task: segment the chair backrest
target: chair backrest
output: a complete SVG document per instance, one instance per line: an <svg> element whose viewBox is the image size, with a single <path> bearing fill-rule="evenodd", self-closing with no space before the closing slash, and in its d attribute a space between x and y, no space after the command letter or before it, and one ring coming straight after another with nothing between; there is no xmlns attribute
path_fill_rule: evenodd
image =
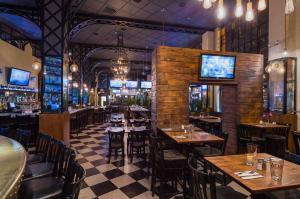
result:
<svg viewBox="0 0 300 199"><path fill-rule="evenodd" d="M300 155L300 132L293 131L292 133L294 141L295 148L296 150L296 154Z"/></svg>
<svg viewBox="0 0 300 199"><path fill-rule="evenodd" d="M109 139L109 144L110 146L112 142L116 142L123 143L124 137L124 132L125 134L124 130L120 131L108 131Z"/></svg>
<svg viewBox="0 0 300 199"><path fill-rule="evenodd" d="M288 151L286 151L284 157L285 160L292 162L296 164L300 165L300 156L296 154L292 153Z"/></svg>
<svg viewBox="0 0 300 199"><path fill-rule="evenodd" d="M291 129L290 125L285 126L287 127L280 127L274 128L272 129L272 133L276 135L283 136L287 139L288 139L289 131L290 133L290 127Z"/></svg>
<svg viewBox="0 0 300 199"><path fill-rule="evenodd" d="M128 133L128 137L130 137L131 141L134 142L144 143L145 144L147 136L146 132L144 131L146 130L141 131L131 130L129 134Z"/></svg>
<svg viewBox="0 0 300 199"><path fill-rule="evenodd" d="M16 134L15 138L18 142L22 144L25 149L28 150L31 136L31 132L30 130L18 129L16 130Z"/></svg>
<svg viewBox="0 0 300 199"><path fill-rule="evenodd" d="M195 165L197 164L197 159L192 155L191 154L188 160L188 164L191 174L191 183L190 181L191 186L191 190L192 198L195 199L208 199L208 198L212 199L216 199L216 191L215 174L212 172L208 174L202 170L198 170ZM207 188L208 183L210 186L210 197L208 197Z"/></svg>
<svg viewBox="0 0 300 199"><path fill-rule="evenodd" d="M75 160L76 156L76 154L74 150L69 148L64 145L60 145L59 148L59 154L57 154L57 158L54 164L54 168L53 172L55 176L59 176L59 177L63 176L65 177L67 175L67 171L69 167L71 162Z"/></svg>
<svg viewBox="0 0 300 199"><path fill-rule="evenodd" d="M217 136L223 139L225 141L217 143L212 143L212 147L213 146L219 149L222 153L223 156L225 153L226 148L228 140L229 134L225 132L220 132Z"/></svg>
<svg viewBox="0 0 300 199"><path fill-rule="evenodd" d="M73 160L74 161L71 161L67 170L66 178L64 186L63 193L64 198L76 199L78 198L81 187L82 184L86 176L86 172L82 166L77 162Z"/></svg>
<svg viewBox="0 0 300 199"><path fill-rule="evenodd" d="M49 152L46 158L47 163L48 162L57 163L60 157L61 156L59 156L61 152L63 147L65 147L64 143L61 141L54 139L52 139L50 145Z"/></svg>
<svg viewBox="0 0 300 199"><path fill-rule="evenodd" d="M249 126L240 124L239 126L238 124L238 138L251 138L251 128Z"/></svg>
<svg viewBox="0 0 300 199"><path fill-rule="evenodd" d="M8 137L10 136L10 128L8 127L0 127L0 135Z"/></svg>
<svg viewBox="0 0 300 199"><path fill-rule="evenodd" d="M36 146L36 153L44 153L42 154L48 155L50 148L51 140L52 142L53 137L47 134L42 133L38 133L37 135Z"/></svg>

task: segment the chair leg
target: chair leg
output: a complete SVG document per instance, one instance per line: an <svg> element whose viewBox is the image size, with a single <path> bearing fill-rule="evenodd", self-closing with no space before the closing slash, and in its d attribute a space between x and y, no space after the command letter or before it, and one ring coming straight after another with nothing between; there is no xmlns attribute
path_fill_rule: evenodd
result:
<svg viewBox="0 0 300 199"><path fill-rule="evenodd" d="M108 161L108 163L110 163L111 155L111 149L109 148Z"/></svg>

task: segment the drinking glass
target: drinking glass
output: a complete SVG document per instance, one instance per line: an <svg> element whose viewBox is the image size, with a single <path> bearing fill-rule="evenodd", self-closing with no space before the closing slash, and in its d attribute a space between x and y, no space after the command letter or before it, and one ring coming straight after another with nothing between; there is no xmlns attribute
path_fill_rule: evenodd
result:
<svg viewBox="0 0 300 199"><path fill-rule="evenodd" d="M282 178L284 162L285 161L279 158L271 158L270 161L270 165L271 175L272 181L279 182L281 182Z"/></svg>
<svg viewBox="0 0 300 199"><path fill-rule="evenodd" d="M257 144L249 143L247 145L246 163L246 165L250 166L254 166L256 160L257 152L257 148L258 148Z"/></svg>

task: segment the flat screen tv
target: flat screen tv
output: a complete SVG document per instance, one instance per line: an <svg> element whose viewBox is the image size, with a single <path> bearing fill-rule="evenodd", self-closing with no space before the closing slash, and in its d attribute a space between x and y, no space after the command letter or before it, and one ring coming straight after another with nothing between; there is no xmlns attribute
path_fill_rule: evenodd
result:
<svg viewBox="0 0 300 199"><path fill-rule="evenodd" d="M7 82L9 83L7 84L22 86L28 86L30 78L30 74L32 74L28 71L22 70L15 68L10 68L9 70Z"/></svg>
<svg viewBox="0 0 300 199"><path fill-rule="evenodd" d="M129 88L137 88L138 86L138 82L136 81L127 81L126 83L126 87Z"/></svg>
<svg viewBox="0 0 300 199"><path fill-rule="evenodd" d="M141 81L141 88L144 89L151 89L152 87L152 82L150 81Z"/></svg>
<svg viewBox="0 0 300 199"><path fill-rule="evenodd" d="M221 55L207 54L203 54L201 55L199 73L200 79L210 79L233 80L235 77L236 57L235 56Z"/></svg>
<svg viewBox="0 0 300 199"><path fill-rule="evenodd" d="M113 88L121 88L123 83L122 81L116 80L110 80L110 87Z"/></svg>

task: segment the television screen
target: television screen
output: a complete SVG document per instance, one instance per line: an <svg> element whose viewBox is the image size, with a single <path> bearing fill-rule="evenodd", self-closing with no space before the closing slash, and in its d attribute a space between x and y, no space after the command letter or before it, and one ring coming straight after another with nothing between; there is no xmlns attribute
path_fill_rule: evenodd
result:
<svg viewBox="0 0 300 199"><path fill-rule="evenodd" d="M144 89L151 89L152 87L152 82L150 81L141 81L141 88Z"/></svg>
<svg viewBox="0 0 300 199"><path fill-rule="evenodd" d="M235 75L235 69L236 57L234 56L219 55L207 54L202 54L201 57L200 78L222 79L234 79Z"/></svg>
<svg viewBox="0 0 300 199"><path fill-rule="evenodd" d="M127 81L126 83L126 87L129 88L137 88L138 84L138 82L136 81Z"/></svg>
<svg viewBox="0 0 300 199"><path fill-rule="evenodd" d="M122 81L116 80L110 80L110 87L115 88L121 88L123 83Z"/></svg>
<svg viewBox="0 0 300 199"><path fill-rule="evenodd" d="M9 74L8 77L8 84L15 85L24 86L28 86L30 78L30 72L14 68L10 68Z"/></svg>
<svg viewBox="0 0 300 199"><path fill-rule="evenodd" d="M115 94L120 94L122 92L120 90L116 89L112 89L112 93Z"/></svg>

